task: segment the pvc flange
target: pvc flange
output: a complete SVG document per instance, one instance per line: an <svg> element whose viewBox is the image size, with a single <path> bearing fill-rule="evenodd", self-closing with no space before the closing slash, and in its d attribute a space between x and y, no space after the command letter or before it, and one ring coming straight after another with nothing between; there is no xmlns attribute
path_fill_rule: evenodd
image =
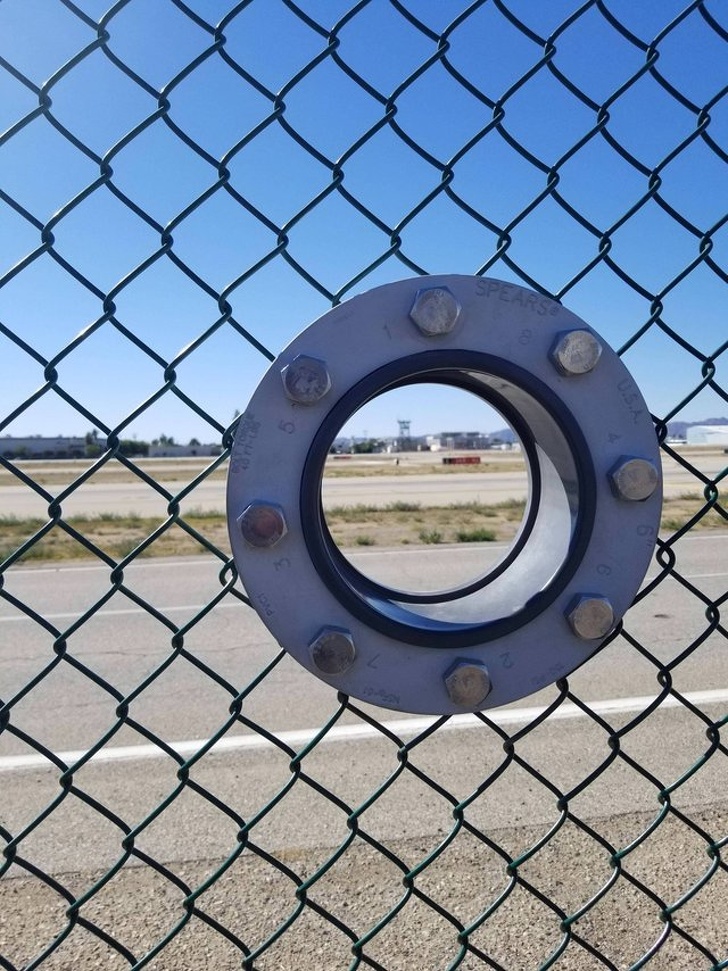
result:
<svg viewBox="0 0 728 971"><path fill-rule="evenodd" d="M235 562L254 608L281 645L312 673L345 693L374 704L407 712L441 714L486 709L517 700L571 673L599 648L631 603L649 566L660 522L661 480L658 445L651 417L639 389L614 351L584 322L550 298L493 278L434 276L396 282L367 292L331 310L294 339L264 376L238 425L230 465L227 500L228 523ZM351 415L373 398L395 388L424 382L448 385L474 393L502 413L520 439L528 471L529 495L521 529L505 558L464 585L425 595L388 587L361 574L338 549L327 528L320 495L324 464L332 442Z"/></svg>

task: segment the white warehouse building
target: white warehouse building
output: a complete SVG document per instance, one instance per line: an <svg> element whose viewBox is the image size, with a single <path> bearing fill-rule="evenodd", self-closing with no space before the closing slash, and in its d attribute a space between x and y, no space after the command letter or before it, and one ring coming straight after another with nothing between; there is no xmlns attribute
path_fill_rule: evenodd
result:
<svg viewBox="0 0 728 971"><path fill-rule="evenodd" d="M688 427L686 435L688 445L712 445L722 447L728 447L728 425L696 425Z"/></svg>

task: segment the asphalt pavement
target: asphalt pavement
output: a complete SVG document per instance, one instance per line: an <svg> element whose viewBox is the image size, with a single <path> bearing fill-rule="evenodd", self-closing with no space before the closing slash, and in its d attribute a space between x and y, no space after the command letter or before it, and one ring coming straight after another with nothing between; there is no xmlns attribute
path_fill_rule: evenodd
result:
<svg viewBox="0 0 728 971"><path fill-rule="evenodd" d="M499 471L456 473L438 476L430 472L395 475L381 474L394 460L384 459L377 463L377 476L355 476L327 477L323 480L322 497L325 508L362 503L384 506L397 501L417 502L424 506L472 502L497 503L512 499L524 499L528 492L526 471ZM62 501L64 516L97 515L105 513L163 518L167 513L167 499L154 489L142 482L109 482L100 474L92 477ZM22 517L43 517L47 515L47 502L29 487L20 484L0 486L0 508L4 513ZM224 479L199 482L181 502L182 512L194 510L224 512L226 487ZM663 493L669 497L699 493L701 484L695 475L668 457L663 456ZM171 462L169 469L154 468L154 477L173 496L184 490L193 475ZM716 451L685 455L705 476L714 477L725 467L725 456ZM493 461L518 460L518 455L497 455ZM437 456L430 456L425 459L419 458L417 464L432 464L438 461ZM61 487L47 486L53 496L64 491ZM29 475L42 466L27 465ZM69 472L69 483L74 476Z"/></svg>
<svg viewBox="0 0 728 971"><path fill-rule="evenodd" d="M205 555L191 560L145 560L126 569L123 590L106 600L110 575L106 568L88 565L15 569L7 576L6 592L46 618L50 631L5 600L0 601L0 681L6 698L40 676L39 684L14 709L13 722L55 752L82 749L92 745L116 724L116 704L157 672L156 678L131 702L131 717L168 742L206 738L224 724L232 697L262 672L279 654L279 648L253 611L230 593L195 624L200 609L213 602L220 590L219 562ZM705 605L684 585L669 579L629 611L624 620L625 634L571 677L572 689L589 702L654 695L659 689L655 667L630 645L629 637L644 645L659 662L668 662L706 631ZM285 655L246 701L246 716L272 732L314 731L337 710L335 692ZM389 551L361 551L351 556L360 567L377 573L383 582L401 580L414 565L438 578L469 559L474 567L503 551L492 544ZM697 586L707 598L719 599L728 579L728 536L712 534L688 536L677 545L677 568L685 584ZM675 685L680 691L693 692L728 688L728 661L721 632L714 631L675 671ZM0 756L16 756L28 751L23 742L5 733L0 738ZM142 744L147 741L126 727L107 743L111 746ZM515 706L547 704L554 694L548 688ZM396 721L405 715L364 705L373 715ZM86 669L104 681L103 685L85 675ZM235 725L231 734L246 732L243 725ZM63 644L63 657L54 648L54 642Z"/></svg>
<svg viewBox="0 0 728 971"><path fill-rule="evenodd" d="M624 634L569 678L574 699L545 720L539 720L557 693L552 687L495 712L489 726L460 715L431 735L422 734L431 720L362 705L366 718L340 709L334 691L283 655L253 611L229 594L196 624L197 613L220 592L219 563L211 558L142 561L125 570L124 588L95 610L109 589L109 570L90 564L13 568L6 578L7 593L45 616L48 630L7 601L0 601L0 692L5 699L35 684L13 707L10 724L69 762L106 737L98 757L74 772L72 793L59 786L59 771L19 735L0 734L0 821L9 832L22 835L20 855L79 894L122 858L123 825L138 829L134 846L193 887L201 887L223 860L236 852L240 820L253 820L252 841L303 876L314 874L351 839L351 811L367 839L357 838L315 890L315 898L362 935L402 897L402 870L370 842L378 843L408 867L416 867L441 843L457 835L446 853L419 876L417 886L465 924L507 890L509 878L501 851L515 858L548 841L520 864L519 875L568 912L575 912L615 878L603 841L624 850L665 816L660 792L681 780L669 800L694 826L672 813L629 855L625 868L667 903L676 902L710 872L705 837L725 838L728 759L706 736L706 726L728 711L728 659L722 633L707 633L706 602L723 596L728 576L728 536L695 532L676 545L678 579L667 580L626 614ZM157 872L133 857L105 891L82 911L118 936L139 958L179 920L182 896ZM254 947L296 908L295 884L251 850L205 893L206 907ZM576 923L579 933L625 970L665 932L654 900L622 876L601 904ZM0 953L20 968L64 928L66 904L15 864L0 885ZM474 940L509 969L537 967L562 941L559 918L521 886ZM412 901L395 923L393 936L376 935L365 953L389 968L440 968L458 954L457 936L435 908ZM349 967L351 940L313 916L287 931L261 968L323 970ZM394 551L362 550L354 554L361 567L398 581L414 566L439 578L471 559L474 566L502 551L490 545ZM680 913L680 927L696 936L720 960L728 959L728 893L720 870ZM239 968L242 955L224 936L206 929L182 934L147 966L158 969ZM44 968L129 967L93 938L75 932ZM244 723L232 721L221 745L191 765L193 787L179 785L178 766L153 739L190 758L228 721L231 701L273 664L243 703ZM675 932L654 967L682 971L711 967L703 955ZM674 663L673 685L688 704L672 700L641 720L660 692L658 665ZM556 968L576 971L597 968L581 945L570 944ZM308 753L305 747L330 720L327 735ZM133 723L118 728L121 698ZM399 745L418 739L404 766ZM461 830L453 807L462 803L468 827ZM567 820L558 793L569 794ZM56 805L40 826L37 814Z"/></svg>

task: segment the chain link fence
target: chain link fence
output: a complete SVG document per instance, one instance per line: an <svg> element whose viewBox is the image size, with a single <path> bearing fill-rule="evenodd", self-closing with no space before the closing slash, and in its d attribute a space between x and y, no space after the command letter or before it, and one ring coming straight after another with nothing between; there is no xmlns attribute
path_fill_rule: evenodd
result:
<svg viewBox="0 0 728 971"><path fill-rule="evenodd" d="M727 9L717 2L633 4L623 0L475 0L346 0L118 0L3 0L0 4L0 274L2 563L0 569L0 960L1 968L496 969L728 969L727 809L725 564L722 449L687 449L670 441L680 419L725 414L728 144ZM523 284L566 303L618 347L648 396L667 465L683 483L668 503L654 566L638 600L604 649L585 668L517 708L448 719L407 719L336 696L301 672L264 632L240 587L211 494L221 490L236 418L269 361L302 326L350 295L409 274L481 273ZM156 463L133 445L158 428L157 451L173 451L173 427L190 428L218 452L197 465ZM49 465L7 444L75 428L83 458ZM151 512L127 509L126 487Z"/></svg>

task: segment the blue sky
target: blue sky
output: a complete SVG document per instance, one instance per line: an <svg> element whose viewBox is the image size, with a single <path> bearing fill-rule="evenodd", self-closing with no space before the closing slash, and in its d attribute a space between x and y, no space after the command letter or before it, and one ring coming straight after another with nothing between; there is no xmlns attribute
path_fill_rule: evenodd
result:
<svg viewBox="0 0 728 971"><path fill-rule="evenodd" d="M0 141L0 420L21 409L0 434L84 434L97 418L100 430L121 428L123 436L215 439L247 401L268 363L245 333L274 355L336 300L415 273L477 273L524 283L518 270L561 299L618 349L651 319L652 301L662 299L660 322L680 340L654 324L623 356L656 415L666 416L701 383L701 355L712 356L728 337L725 282L728 271L728 94L720 95L728 82L728 14L724 3L708 0L700 8L681 0L605 0L602 4L557 0L507 0L468 4L458 0L298 0L297 5L279 0L133 0L110 7L107 0L0 0L0 130L11 133ZM355 434L396 434L396 418L410 418L414 435L456 428L495 429L503 422L467 395L411 390L372 405L349 426ZM6 335L10 331L56 367L58 387L83 405L81 414L53 390L21 408L44 382L44 365ZM728 403L706 388L674 417L689 420L728 414ZM126 417L163 390L172 364L177 389L213 417L210 424L177 395L165 393L129 423ZM551 171L564 202L590 223L591 231L549 196L519 218L544 192ZM512 268L496 258L499 236L508 227ZM550 62L580 97L542 63L547 37L556 49ZM654 39L654 67L675 94L642 67ZM608 238L615 269L599 261L600 236ZM679 218L645 195L658 176L660 198ZM725 388L726 352L716 360L716 379ZM448 40L447 67L435 58L442 35ZM604 132L594 132L602 105L610 112ZM339 63L325 53L333 29ZM504 112L500 129L492 126L495 102ZM710 239L709 260L700 260L702 236ZM365 211L358 211L333 184L338 183ZM186 356L181 352L209 332L210 336ZM98 21L109 34L100 45Z"/></svg>

